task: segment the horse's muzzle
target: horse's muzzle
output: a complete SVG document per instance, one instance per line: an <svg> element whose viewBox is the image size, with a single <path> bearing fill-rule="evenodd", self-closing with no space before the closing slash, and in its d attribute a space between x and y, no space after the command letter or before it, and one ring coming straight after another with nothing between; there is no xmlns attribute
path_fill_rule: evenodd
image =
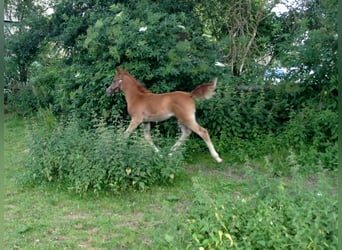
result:
<svg viewBox="0 0 342 250"><path fill-rule="evenodd" d="M107 88L106 92L107 96L110 96L114 94L115 93L119 92L120 89L118 87L113 89L114 88L108 87L110 88Z"/></svg>
<svg viewBox="0 0 342 250"><path fill-rule="evenodd" d="M111 96L113 94L113 90L111 88L107 88L106 91L107 96Z"/></svg>

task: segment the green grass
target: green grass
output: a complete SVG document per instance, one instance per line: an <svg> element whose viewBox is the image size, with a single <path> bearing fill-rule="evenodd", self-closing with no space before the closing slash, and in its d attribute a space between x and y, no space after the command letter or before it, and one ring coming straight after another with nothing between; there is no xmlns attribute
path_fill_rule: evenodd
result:
<svg viewBox="0 0 342 250"><path fill-rule="evenodd" d="M219 166L213 161L208 153L191 157L191 161L172 186L154 186L145 192L133 191L122 192L119 194L103 193L99 195L88 193L82 196L69 192L54 185L29 186L21 184L20 180L23 169L25 156L28 152L25 143L25 121L9 116L5 121L5 245L5 249L185 249L192 239L184 225L189 216L189 208L194 206L194 200L197 194L194 188L194 180L200 180L200 184L214 199L221 200L227 195L240 196L249 196L256 191L251 183L252 179L255 174L261 175L260 168L251 163L231 166L226 163ZM336 180L336 176L324 175L328 182L333 184ZM305 179L303 185L316 184ZM332 199L337 198L332 194Z"/></svg>
<svg viewBox="0 0 342 250"><path fill-rule="evenodd" d="M124 192L119 195L104 194L98 197L89 193L82 198L78 195L62 191L53 186L48 187L44 186L31 187L21 186L18 182L23 164L23 156L27 150L24 143L25 133L23 120L11 119L5 122L5 162L6 184L5 193L6 197L5 204L5 245L6 249L121 249L132 248L153 249L156 243L161 246L177 234L177 224L181 222L188 203L191 199L191 195L188 191L191 186L190 178L185 176L178 180L174 186L162 187L156 187L146 192Z"/></svg>

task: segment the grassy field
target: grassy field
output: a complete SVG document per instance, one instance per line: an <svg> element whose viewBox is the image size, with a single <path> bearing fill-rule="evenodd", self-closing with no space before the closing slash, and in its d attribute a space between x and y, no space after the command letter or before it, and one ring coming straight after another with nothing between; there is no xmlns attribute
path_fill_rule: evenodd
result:
<svg viewBox="0 0 342 250"><path fill-rule="evenodd" d="M20 178L23 168L23 162L28 151L25 141L25 123L22 119L13 118L6 118L5 127L5 249L185 249L193 238L186 230L184 222L189 218L189 207L193 206L197 194L193 184L199 185L212 195L213 199L224 199L227 195L242 196L256 192L250 182L254 175L248 175L243 165L229 166L224 164L219 166L214 163L209 154L202 156L196 156L185 168L174 184L170 186L155 186L145 192L123 192L119 194L104 193L97 196L91 193L81 196L53 186L36 186L32 187L24 186L20 183ZM303 181L303 185L316 185L311 176ZM328 182L333 184L336 180L336 176L326 176ZM335 195L331 195L331 199L336 199Z"/></svg>

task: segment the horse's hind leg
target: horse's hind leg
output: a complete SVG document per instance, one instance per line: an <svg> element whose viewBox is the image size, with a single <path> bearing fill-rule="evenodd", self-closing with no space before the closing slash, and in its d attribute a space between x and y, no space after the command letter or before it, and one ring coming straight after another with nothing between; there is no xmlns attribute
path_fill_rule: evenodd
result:
<svg viewBox="0 0 342 250"><path fill-rule="evenodd" d="M212 143L209 135L206 129L202 127L195 121L190 121L187 123L185 123L188 128L189 128L196 133L205 141L210 152L213 158L219 163L223 162L222 161L215 149Z"/></svg>
<svg viewBox="0 0 342 250"><path fill-rule="evenodd" d="M180 128L182 133L180 138L177 141L171 148L169 155L170 156L172 156L172 154L184 141L191 133L192 132L191 129L190 129L186 126L182 124L180 124Z"/></svg>
<svg viewBox="0 0 342 250"><path fill-rule="evenodd" d="M150 132L150 123L148 122L144 122L144 137L147 142L153 147L154 151L158 153L159 151L159 150L155 145L152 140Z"/></svg>

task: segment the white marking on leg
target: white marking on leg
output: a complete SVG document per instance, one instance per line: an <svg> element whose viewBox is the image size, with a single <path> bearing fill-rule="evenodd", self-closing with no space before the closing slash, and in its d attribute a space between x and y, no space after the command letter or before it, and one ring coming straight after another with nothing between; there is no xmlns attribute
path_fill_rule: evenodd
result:
<svg viewBox="0 0 342 250"><path fill-rule="evenodd" d="M222 161L215 149L211 141L209 134L206 129L197 124L197 123L198 122L194 121L186 125L190 128L202 138L205 142L213 158L219 163L223 162Z"/></svg>

